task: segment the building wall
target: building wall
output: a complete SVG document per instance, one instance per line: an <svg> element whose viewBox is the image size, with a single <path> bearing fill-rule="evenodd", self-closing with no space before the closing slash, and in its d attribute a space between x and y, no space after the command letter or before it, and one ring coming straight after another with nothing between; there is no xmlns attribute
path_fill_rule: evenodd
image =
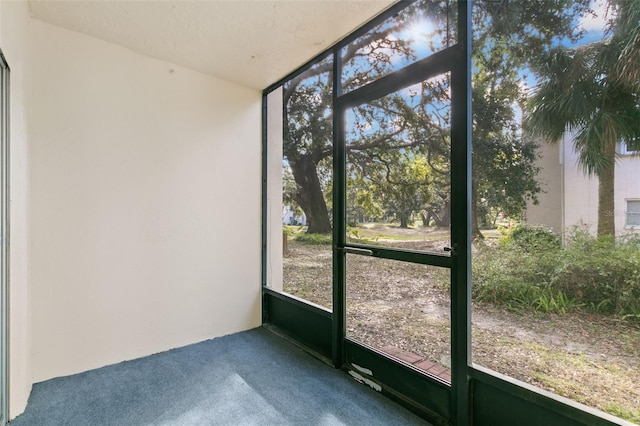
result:
<svg viewBox="0 0 640 426"><path fill-rule="evenodd" d="M261 320L260 286L261 166L261 93L140 55L123 48L41 22L33 20L31 84L31 257L33 350L33 374L34 382L82 371L258 326Z"/></svg>
<svg viewBox="0 0 640 426"><path fill-rule="evenodd" d="M283 232L282 223L283 201L282 193L283 183L282 161L283 143L283 93L282 88L278 88L267 95L267 158L266 171L267 177L266 200L267 213L266 224L267 253L266 264L266 285L274 290L283 291Z"/></svg>
<svg viewBox="0 0 640 426"><path fill-rule="evenodd" d="M529 224L543 224L557 231L566 231L575 226L587 228L594 236L597 231L598 211L598 178L586 176L578 162L578 156L574 151L571 134L565 136L559 146L544 144L538 164L541 168L539 176L544 193L539 196L539 205L528 204L526 217ZM629 232L635 232L639 230L626 228L626 200L631 199L640 199L640 156L623 155L619 157L616 166L614 211L609 213L615 215L616 236Z"/></svg>
<svg viewBox="0 0 640 426"><path fill-rule="evenodd" d="M527 203L526 222L532 225L544 225L552 228L554 232L561 233L563 229L562 204L562 182L563 178L561 165L563 160L561 153L563 148L561 144L555 145L543 143L540 147L540 156L538 163L540 170L538 177L541 188L541 192L538 196L538 204L534 205L531 201Z"/></svg>
<svg viewBox="0 0 640 426"><path fill-rule="evenodd" d="M32 381L31 358L31 321L29 267L29 239L28 136L27 84L29 28L29 14L27 1L0 1L0 46L11 69L10 78L10 251L9 302L10 306L9 331L9 415L12 419L23 412L30 393Z"/></svg>
<svg viewBox="0 0 640 426"><path fill-rule="evenodd" d="M630 199L635 200L640 200L640 156L635 156L625 155L620 158L617 164L615 184L617 197L616 195L614 208L616 231L617 235L627 232L640 232L638 228L630 228L626 226L626 200Z"/></svg>
<svg viewBox="0 0 640 426"><path fill-rule="evenodd" d="M577 156L569 140L565 145L565 155L568 161L565 167L565 182L566 187L565 196L566 203L565 214L565 222L568 227L575 225L586 226L594 235L597 230L598 208L598 179L594 177L588 178L577 163ZM616 235L621 235L632 230L626 228L626 199L640 199L640 187L638 183L640 179L640 157L636 156L625 155L619 157L616 163L614 210L608 214L614 214Z"/></svg>
<svg viewBox="0 0 640 426"><path fill-rule="evenodd" d="M575 153L570 135L565 135L563 143L563 155L565 160L563 165L564 183L564 223L565 231L575 226L586 227L591 233L595 234L597 230L598 206L598 181L597 177L589 177L585 175L582 168L578 163L578 155Z"/></svg>

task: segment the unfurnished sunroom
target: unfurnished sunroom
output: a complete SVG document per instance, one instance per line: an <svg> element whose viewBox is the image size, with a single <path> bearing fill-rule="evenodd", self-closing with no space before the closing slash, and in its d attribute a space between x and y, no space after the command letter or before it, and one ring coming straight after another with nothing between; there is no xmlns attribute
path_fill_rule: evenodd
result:
<svg viewBox="0 0 640 426"><path fill-rule="evenodd" d="M0 46L3 56L2 115L4 360L2 372L3 420L25 412L32 385L259 327L299 347L341 374L362 383L361 392L378 391L432 424L525 425L622 425L640 420L639 370L640 242L633 232L624 235L583 229L550 229L525 223L527 203L556 208L544 188L558 182L540 180L539 151L554 144L547 131L588 122L587 133L600 116L617 117L614 140L637 140L638 88L635 58L639 10L633 1L593 1L217 1L118 2L108 1L12 1L0 3ZM543 89L557 83L583 95L617 94L619 110L596 108L590 119L564 122L565 114L540 116ZM576 139L577 164L594 156ZM609 176L585 166L598 179Z"/></svg>

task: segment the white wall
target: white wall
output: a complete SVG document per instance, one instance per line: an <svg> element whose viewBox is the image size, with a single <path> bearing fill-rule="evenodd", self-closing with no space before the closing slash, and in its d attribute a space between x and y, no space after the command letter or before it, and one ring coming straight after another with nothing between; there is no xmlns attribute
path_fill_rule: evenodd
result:
<svg viewBox="0 0 640 426"><path fill-rule="evenodd" d="M622 234L626 232L640 232L637 227L626 227L626 200L631 199L640 200L640 156L623 155L618 161L616 165L615 187L616 195L614 202L615 225L617 234Z"/></svg>
<svg viewBox="0 0 640 426"><path fill-rule="evenodd" d="M594 177L588 178L583 172L581 166L577 164L578 156L574 151L570 137L566 136L564 144L565 161L565 227L586 225L593 234L597 232L598 210L598 179ZM626 229L626 199L640 199L640 157L626 155L617 158L615 173L615 184L614 211L609 213L614 215L614 219L616 235L621 235L632 230Z"/></svg>
<svg viewBox="0 0 640 426"><path fill-rule="evenodd" d="M564 168L564 224L565 230L569 230L572 226L586 227L595 235L597 230L598 208L598 181L597 177L588 177L584 172L581 165L578 162L578 155L573 148L572 135L565 134L563 142Z"/></svg>
<svg viewBox="0 0 640 426"><path fill-rule="evenodd" d="M29 208L28 179L27 84L29 17L27 1L0 1L0 46L11 68L10 81L10 219L11 226L10 265L10 302L9 380L10 386L9 415L12 419L23 412L31 389L32 377L30 348L31 344L30 300L29 275L29 233L28 218Z"/></svg>
<svg viewBox="0 0 640 426"><path fill-rule="evenodd" d="M123 48L33 20L33 66L31 76L31 157L33 365L34 382L74 373L258 326L260 322L261 93L134 53Z"/></svg>
<svg viewBox="0 0 640 426"><path fill-rule="evenodd" d="M598 210L598 178L586 176L578 162L578 157L573 148L572 135L566 133L559 145L542 144L541 157L536 163L542 168L538 177L545 192L539 195L539 205L527 204L526 221L531 224L543 224L551 227L557 231L566 231L575 226L586 227L594 236L597 232ZM614 210L616 235L640 231L626 227L626 200L631 199L640 199L640 156L623 155L618 158L616 164Z"/></svg>
<svg viewBox="0 0 640 426"><path fill-rule="evenodd" d="M282 109L283 95L282 88L278 88L267 95L267 200L267 238L266 285L277 291L283 291L283 229L282 224L283 200L282 196L283 180L282 170L283 142L283 113Z"/></svg>
<svg viewBox="0 0 640 426"><path fill-rule="evenodd" d="M537 161L540 171L537 177L541 187L541 191L538 195L538 204L534 205L531 201L527 201L526 220L527 223L533 225L544 225L550 227L555 233L563 233L562 214L562 167L561 169L562 158L560 154L562 150L562 144L552 144L541 142L540 149L540 157Z"/></svg>

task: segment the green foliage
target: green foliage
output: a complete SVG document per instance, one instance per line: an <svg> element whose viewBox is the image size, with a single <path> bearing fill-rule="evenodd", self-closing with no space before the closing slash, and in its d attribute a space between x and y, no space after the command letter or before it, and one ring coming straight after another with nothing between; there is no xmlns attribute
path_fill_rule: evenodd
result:
<svg viewBox="0 0 640 426"><path fill-rule="evenodd" d="M332 236L324 234L314 234L303 233L295 235L295 241L307 245L332 245Z"/></svg>
<svg viewBox="0 0 640 426"><path fill-rule="evenodd" d="M368 170L370 175L368 181L370 190L367 192L377 199L387 217L396 217L400 222L400 226L405 228L412 224L412 216L414 212L422 210L435 197L434 192L439 185L435 183L435 173L432 165L423 157L416 157L405 153L404 155L394 154L393 166L376 167L369 165ZM449 168L445 160L439 165L443 168ZM382 210L377 216L381 217ZM377 217L371 213L370 216Z"/></svg>
<svg viewBox="0 0 640 426"><path fill-rule="evenodd" d="M554 312L563 314L570 310L585 305L571 298L560 291L556 291L549 287L546 287L533 301L533 308L544 313Z"/></svg>
<svg viewBox="0 0 640 426"><path fill-rule="evenodd" d="M623 238L617 241L613 237L595 238L584 232L574 232L568 244L567 249L563 250L553 277L556 287L570 295L576 297L598 310L612 313L622 318L632 318L640 315L640 240L637 236Z"/></svg>
<svg viewBox="0 0 640 426"><path fill-rule="evenodd" d="M561 244L560 237L549 228L542 226L523 225L512 228L505 239L505 241L527 252L541 252L549 250L556 250L560 248Z"/></svg>
<svg viewBox="0 0 640 426"><path fill-rule="evenodd" d="M616 240L612 238L594 237L583 230L574 229L567 237L565 247L560 246L558 237L543 228L531 227L521 227L514 230L498 244L479 246L475 256L473 266L474 281L473 290L475 300L506 306L511 309L533 309L538 311L562 313L581 307L600 313L613 315L622 320L640 320L640 236L629 236Z"/></svg>
<svg viewBox="0 0 640 426"><path fill-rule="evenodd" d="M371 237L367 237L361 234L358 229L354 226L347 226L347 237L348 241L363 244L375 245L379 244L378 241L379 237L377 236Z"/></svg>
<svg viewBox="0 0 640 426"><path fill-rule="evenodd" d="M289 225L283 225L283 233L287 235L288 236L292 236L297 234L302 231L302 227L301 226Z"/></svg>
<svg viewBox="0 0 640 426"><path fill-rule="evenodd" d="M298 225L283 225L283 234L287 235L289 240L296 240L299 238L305 239L304 235L307 231L309 227Z"/></svg>
<svg viewBox="0 0 640 426"><path fill-rule="evenodd" d="M517 219L529 200L536 204L540 186L535 177L539 170L535 162L538 152L538 143L521 131L519 117L525 97L522 87L523 76L533 61L546 51L560 38L579 39L582 34L575 21L587 11L590 0L556 0L547 2L527 1L494 2L480 1L473 3L473 55L472 95L473 107L473 149L472 172L473 191L472 218L473 233L480 236L479 225L492 225L498 212L502 212L511 218Z"/></svg>
<svg viewBox="0 0 640 426"><path fill-rule="evenodd" d="M529 199L534 200L540 189L535 179L537 168L534 163L537 144L525 138L520 130L520 104L523 98L522 74L532 60L548 49L560 38L575 40L581 35L576 22L587 10L590 0L553 0L541 6L539 1L475 2L473 6L473 156L473 206L482 203L487 215L502 212L516 218ZM448 227L450 212L450 175L448 165L450 153L450 92L448 78L433 78L401 91L357 106L349 111L349 125L346 133L348 217L355 223L354 218L387 219L392 216L400 220L401 226L407 226L412 217L421 214L428 225L432 219L436 226ZM332 183L331 164L333 133L332 77L333 65L330 55L283 84L283 140L285 199L289 205L301 208L306 214L310 233L327 233L331 231L330 204ZM410 29L423 20L435 24L426 38L430 49L437 50L450 46L455 34L451 27L449 3L418 0L393 17L357 38L342 50L342 88L345 93L376 80L413 62L423 54ZM425 160L426 168L417 162Z"/></svg>

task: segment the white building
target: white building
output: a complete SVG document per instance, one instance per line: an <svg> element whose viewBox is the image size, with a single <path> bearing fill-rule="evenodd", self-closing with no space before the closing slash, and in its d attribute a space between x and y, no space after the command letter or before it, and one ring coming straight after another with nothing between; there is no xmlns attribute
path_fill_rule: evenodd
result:
<svg viewBox="0 0 640 426"><path fill-rule="evenodd" d="M541 148L541 157L538 161L541 168L539 177L543 193L539 194L539 205L528 204L525 221L530 224L542 224L550 227L555 231L561 233L575 226L585 227L595 234L597 229L598 207L598 178L586 176L578 161L578 156L573 147L572 135L567 134L558 145L543 144ZM630 151L624 143L618 146L619 157L616 162L614 211L609 213L615 215L615 226L616 236L629 232L640 232L640 154L636 151Z"/></svg>
<svg viewBox="0 0 640 426"><path fill-rule="evenodd" d="M287 225L297 225L306 226L306 216L303 212L299 214L296 214L296 210L291 206L284 206L282 216L282 224Z"/></svg>

